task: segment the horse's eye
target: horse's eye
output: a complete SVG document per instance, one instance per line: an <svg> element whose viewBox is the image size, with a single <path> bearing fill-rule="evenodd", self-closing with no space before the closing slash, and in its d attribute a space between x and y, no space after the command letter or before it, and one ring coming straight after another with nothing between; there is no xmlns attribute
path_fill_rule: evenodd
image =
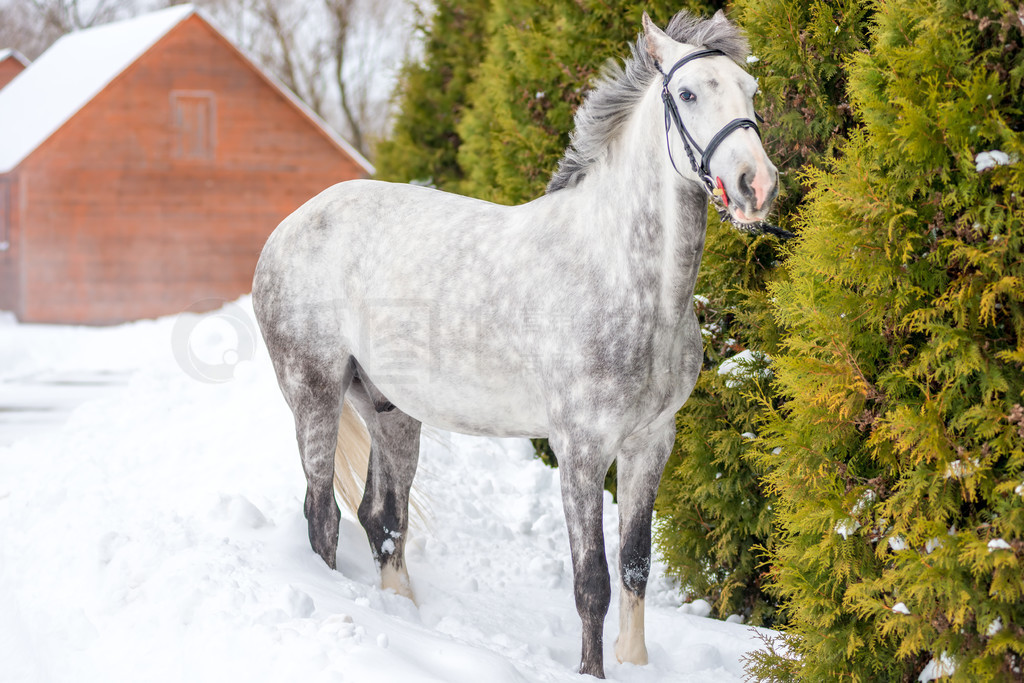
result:
<svg viewBox="0 0 1024 683"><path fill-rule="evenodd" d="M680 99L685 102L692 102L696 100L696 96L692 92L687 90L680 91Z"/></svg>

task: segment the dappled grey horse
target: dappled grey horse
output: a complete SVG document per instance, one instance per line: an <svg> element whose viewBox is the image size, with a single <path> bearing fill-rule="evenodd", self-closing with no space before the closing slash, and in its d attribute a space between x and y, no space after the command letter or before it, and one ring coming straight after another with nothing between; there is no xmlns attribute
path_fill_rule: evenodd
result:
<svg viewBox="0 0 1024 683"><path fill-rule="evenodd" d="M644 30L624 66L609 66L576 114L572 143L543 196L522 206L507 207L411 185L356 180L331 187L301 207L274 231L262 252L253 283L254 307L286 401L292 409L307 486L305 509L312 548L335 568L340 519L333 481L363 431L371 444L364 492L358 510L384 585L412 598L404 557L410 489L417 465L421 424L476 435L547 437L556 455L571 549L576 607L582 620L582 672L603 677L603 624L611 598L602 524L603 481L612 461L617 461L620 526L620 633L613 652L621 662L647 663L643 629L644 595L650 567L652 505L674 438L674 416L690 395L702 364L702 339L691 301L704 245L709 198L722 206L736 226L751 227L766 216L776 192L777 172L762 148L752 103L757 82L738 65L749 52L742 34L720 13L708 21L680 12L663 32L644 15Z"/></svg>

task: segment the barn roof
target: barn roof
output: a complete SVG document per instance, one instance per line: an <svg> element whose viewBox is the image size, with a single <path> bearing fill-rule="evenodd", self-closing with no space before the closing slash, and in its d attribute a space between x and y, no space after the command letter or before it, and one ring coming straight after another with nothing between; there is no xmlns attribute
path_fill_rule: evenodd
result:
<svg viewBox="0 0 1024 683"><path fill-rule="evenodd" d="M0 91L0 173L10 172L106 87L115 78L146 52L174 27L193 14L201 14L191 5L179 5L131 19L71 33L62 37ZM333 142L371 174L374 170L372 165L351 145L330 128L321 118L271 75L262 69L229 40L224 38L270 85L278 90Z"/></svg>

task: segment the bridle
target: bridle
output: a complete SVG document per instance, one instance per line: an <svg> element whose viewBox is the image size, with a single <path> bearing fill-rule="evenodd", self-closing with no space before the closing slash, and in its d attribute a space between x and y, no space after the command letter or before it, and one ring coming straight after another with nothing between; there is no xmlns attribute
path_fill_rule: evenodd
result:
<svg viewBox="0 0 1024 683"><path fill-rule="evenodd" d="M673 122L678 129L692 170L697 176L712 202L718 210L722 220L728 220L741 229L749 231L762 231L787 239L795 235L787 231L766 223L742 224L735 220L728 212L728 198L721 180L711 176L709 167L712 156L724 139L737 130L747 128L751 129L761 138L760 129L755 121L748 118L736 118L729 122L713 136L706 148L701 148L686 127L681 118L674 98L669 89L670 80L680 68L694 60L712 56L728 56L719 49L703 49L690 53L675 63L667 73L661 70L661 65L656 66L663 77L662 99L664 103L666 142L670 161L677 174L682 175L675 163L672 153L670 135ZM763 122L760 116L755 113L757 120ZM697 158L698 153L700 158L699 164Z"/></svg>

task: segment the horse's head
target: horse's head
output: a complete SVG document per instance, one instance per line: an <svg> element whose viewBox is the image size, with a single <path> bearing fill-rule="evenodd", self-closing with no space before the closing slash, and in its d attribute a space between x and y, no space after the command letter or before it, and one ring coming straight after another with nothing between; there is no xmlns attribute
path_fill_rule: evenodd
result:
<svg viewBox="0 0 1024 683"><path fill-rule="evenodd" d="M778 171L768 158L762 146L753 105L758 83L728 55L715 47L677 42L656 26L645 13L643 20L647 50L656 61L663 75L659 81L665 106L667 143L671 162L680 175L703 185L723 202L734 219L742 223L754 223L765 219L778 192ZM724 22L723 30L729 22L720 11L710 22Z"/></svg>

